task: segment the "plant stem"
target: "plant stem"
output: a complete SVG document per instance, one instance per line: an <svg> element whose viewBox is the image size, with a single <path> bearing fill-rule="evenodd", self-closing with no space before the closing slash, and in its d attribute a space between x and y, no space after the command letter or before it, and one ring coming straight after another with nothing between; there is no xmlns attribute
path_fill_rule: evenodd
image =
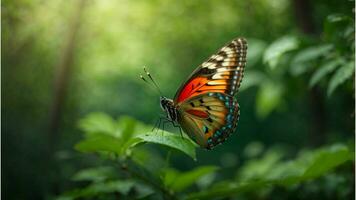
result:
<svg viewBox="0 0 356 200"><path fill-rule="evenodd" d="M164 199L174 200L177 199L174 195L174 193L170 191L166 188L160 184L156 182L148 177L147 177L141 173L137 172L140 170L134 170L132 166L131 168L128 164L130 162L132 162L131 166L134 165L138 166L137 165L134 161L129 158L128 158L124 161L118 161L119 163L119 167L124 171L128 172L131 176L135 177L152 186L162 193ZM140 167L145 171L149 171L147 169L143 168L143 166Z"/></svg>

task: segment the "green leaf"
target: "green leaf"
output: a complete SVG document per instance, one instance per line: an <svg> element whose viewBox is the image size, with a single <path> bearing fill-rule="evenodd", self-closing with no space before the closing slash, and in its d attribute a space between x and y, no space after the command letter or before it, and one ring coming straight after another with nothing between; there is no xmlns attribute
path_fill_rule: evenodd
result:
<svg viewBox="0 0 356 200"><path fill-rule="evenodd" d="M223 184L215 185L211 188L200 192L194 193L189 194L186 199L189 200L193 200L200 199L198 200L207 199L211 199L227 197L233 197L239 194L251 191L255 191L261 189L259 188L267 187L270 183L270 181L252 181L254 182L243 183L225 182L221 183Z"/></svg>
<svg viewBox="0 0 356 200"><path fill-rule="evenodd" d="M166 187L168 187L174 183L175 179L179 176L180 172L178 170L171 168L167 168L162 170L161 175L163 183Z"/></svg>
<svg viewBox="0 0 356 200"><path fill-rule="evenodd" d="M259 71L255 70L251 70L247 72L246 71L247 76L244 77L243 81L239 90L240 92L245 90L251 87L259 85L265 82L267 78L266 75Z"/></svg>
<svg viewBox="0 0 356 200"><path fill-rule="evenodd" d="M136 137L134 138L130 138L129 140L125 141L123 145L122 146L121 151L121 155L131 155L131 148L132 148L141 143L144 142L141 138Z"/></svg>
<svg viewBox="0 0 356 200"><path fill-rule="evenodd" d="M132 152L131 160L136 164L142 166L144 166L146 170L151 172L154 176L159 176L160 172L160 171L156 169L160 169L164 166L165 167L167 166L166 162L159 151L153 151L149 149L151 148L135 148ZM143 139L137 138L141 140Z"/></svg>
<svg viewBox="0 0 356 200"><path fill-rule="evenodd" d="M246 158L251 158L256 157L262 153L264 149L264 145L260 142L254 141L256 142L252 142L247 145L246 146L243 152L244 156L248 157Z"/></svg>
<svg viewBox="0 0 356 200"><path fill-rule="evenodd" d="M271 69L274 69L277 65L282 55L299 47L299 42L296 37L292 36L285 36L275 41L271 44L269 46L265 51L263 59L263 62L268 64Z"/></svg>
<svg viewBox="0 0 356 200"><path fill-rule="evenodd" d="M195 160L196 160L196 154L195 149L196 145L189 139L180 135L171 133L164 131L164 132L157 134L155 134L152 132L142 135L137 136L143 140L143 141L148 142L154 143L167 146L171 148L176 149L186 154Z"/></svg>
<svg viewBox="0 0 356 200"><path fill-rule="evenodd" d="M248 39L248 52L247 56L248 64L249 67L253 66L260 61L261 57L263 56L263 52L264 52L267 46L266 42L262 40L256 39Z"/></svg>
<svg viewBox="0 0 356 200"><path fill-rule="evenodd" d="M324 44L324 45L308 47L298 52L291 62L290 71L292 75L296 76L301 74L305 72L312 67L313 61L322 56L326 56L329 51L333 49L333 45L329 44Z"/></svg>
<svg viewBox="0 0 356 200"><path fill-rule="evenodd" d="M268 116L272 111L278 107L282 100L283 88L279 83L275 83L271 81L268 81L261 85L257 94L256 104L256 108L257 116L263 119L264 118Z"/></svg>
<svg viewBox="0 0 356 200"><path fill-rule="evenodd" d="M355 65L354 61L351 61L349 62L337 70L336 72L331 79L329 83L328 89L327 94L328 92L328 96L330 96L338 86L344 82L349 78L353 76L355 67Z"/></svg>
<svg viewBox="0 0 356 200"><path fill-rule="evenodd" d="M337 67L339 65L343 63L343 59L336 59L325 63L321 66L318 69L312 76L310 80L309 85L311 87L315 86L316 82L317 83L324 77L328 74L334 71Z"/></svg>
<svg viewBox="0 0 356 200"><path fill-rule="evenodd" d="M162 134L148 134L144 135L142 132L151 128L130 117L125 116L120 118L116 124L109 116L99 113L93 113L79 122L82 129L94 134L89 134L87 138L79 142L75 147L78 151L85 152L109 152L118 154L119 156L126 155L131 155L131 149L140 143L147 142L155 143L165 145L183 152L194 159L196 159L194 142L187 138L183 138L179 135L173 134L166 132Z"/></svg>
<svg viewBox="0 0 356 200"><path fill-rule="evenodd" d="M111 167L95 167L97 168L92 168L84 169L76 173L72 178L72 180L77 181L86 181L101 182L106 180L115 176L115 169Z"/></svg>
<svg viewBox="0 0 356 200"><path fill-rule="evenodd" d="M339 13L341 14L332 14L328 16L324 23L324 31L325 37L329 40L340 38L344 37L344 33L343 30L348 27L346 26L353 27L354 25L354 19L352 19L352 17Z"/></svg>
<svg viewBox="0 0 356 200"><path fill-rule="evenodd" d="M292 61L292 63L304 63L318 58L321 56L326 56L328 52L333 49L333 45L329 44L324 44L322 45L309 47L302 50L298 52L295 56Z"/></svg>
<svg viewBox="0 0 356 200"><path fill-rule="evenodd" d="M304 180L305 179L309 179L318 177L326 173L336 167L349 160L353 159L354 156L345 145L334 145L332 147L322 151L318 154L315 157L310 165L305 171L303 175Z"/></svg>
<svg viewBox="0 0 356 200"><path fill-rule="evenodd" d="M84 188L78 189L68 192L61 196L57 198L57 200L85 198L100 196L104 194L112 193L117 192L124 195L127 195L128 193L135 184L135 182L131 180L123 180L117 181L118 180L114 181L102 182L92 184Z"/></svg>
<svg viewBox="0 0 356 200"><path fill-rule="evenodd" d="M284 154L281 150L271 148L273 149L268 150L260 159L253 159L248 161L239 171L239 175L238 177L239 181L241 181L245 182L251 180L265 179L269 179L269 177L271 173L275 168L281 164L281 158L282 160Z"/></svg>
<svg viewBox="0 0 356 200"><path fill-rule="evenodd" d="M89 134L103 133L111 135L116 131L116 124L114 120L109 116L107 114L101 113L92 113L87 116L81 120L79 122L79 128L86 133Z"/></svg>
<svg viewBox="0 0 356 200"><path fill-rule="evenodd" d="M349 21L350 19L347 15L343 14L332 14L328 16L327 17L327 21L333 23L335 23L343 21Z"/></svg>
<svg viewBox="0 0 356 200"><path fill-rule="evenodd" d="M267 170L265 166L260 166L265 169L261 173L258 179L251 178L239 183L235 181L225 181L217 183L210 188L200 192L188 195L187 199L209 199L235 196L238 194L249 192L254 193L258 189L276 185L281 186L289 186L297 183L301 183L310 180L315 179L326 174L332 170L348 161L353 160L354 152L351 152L346 145L341 145L338 144L325 148L318 149L308 153L301 154L297 159L285 162L281 162L280 159L272 156L272 159L268 156L261 158L264 159L268 158L267 162L269 166ZM263 161L255 163L258 165L263 165ZM246 166L246 172L250 167ZM251 173L252 177L254 176L252 171ZM277 173L274 176L273 173Z"/></svg>
<svg viewBox="0 0 356 200"><path fill-rule="evenodd" d="M122 145L121 141L117 138L109 135L105 135L104 134L100 135L97 135L81 141L75 145L75 149L82 152L86 153L91 152L102 152L102 151L106 152L110 152L120 154Z"/></svg>
<svg viewBox="0 0 356 200"><path fill-rule="evenodd" d="M182 173L177 172L176 170L168 169L165 171L164 180L165 185L174 191L182 191L193 184L200 178L204 176L212 173L216 171L218 168L214 166L202 166L190 171Z"/></svg>
<svg viewBox="0 0 356 200"><path fill-rule="evenodd" d="M136 120L130 117L126 116L122 116L118 121L118 126L121 130L120 135L121 140L125 141L129 140L132 136L134 134L137 122Z"/></svg>

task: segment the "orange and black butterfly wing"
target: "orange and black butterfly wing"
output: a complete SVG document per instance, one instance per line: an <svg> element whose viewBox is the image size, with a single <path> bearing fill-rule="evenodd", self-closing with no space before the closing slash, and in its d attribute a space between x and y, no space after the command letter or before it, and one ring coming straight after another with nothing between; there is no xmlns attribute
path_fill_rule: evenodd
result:
<svg viewBox="0 0 356 200"><path fill-rule="evenodd" d="M202 147L210 149L224 141L229 135L235 131L239 115L239 107L237 101L234 97L239 87L243 76L244 68L246 63L247 43L245 39L241 38L237 38L228 44L211 57L194 71L185 84L177 92L174 99L174 103L178 109L178 121L185 133Z"/></svg>
<svg viewBox="0 0 356 200"><path fill-rule="evenodd" d="M247 44L246 40L242 38L237 38L232 41L222 48L215 54L211 56L208 60L199 66L177 92L174 99L175 104L178 105L188 99L201 94L209 92L213 92L222 93L234 96L238 89L243 76L243 74L246 62Z"/></svg>
<svg viewBox="0 0 356 200"><path fill-rule="evenodd" d="M228 136L235 131L239 116L239 106L235 98L227 94L210 92L192 97L178 108L178 121L184 132L188 134L189 137L203 148L211 149L215 146L225 141Z"/></svg>

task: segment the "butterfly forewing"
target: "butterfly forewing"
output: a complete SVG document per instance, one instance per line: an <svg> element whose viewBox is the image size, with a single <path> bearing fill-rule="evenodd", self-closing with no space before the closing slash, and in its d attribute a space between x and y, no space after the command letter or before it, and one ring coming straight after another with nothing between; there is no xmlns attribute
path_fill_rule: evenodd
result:
<svg viewBox="0 0 356 200"><path fill-rule="evenodd" d="M224 93L229 95L234 96L238 89L243 76L244 69L246 62L247 44L245 39L241 38L237 38L219 50L216 54L212 55L209 59L200 65L192 74L189 78L187 82L179 89L175 96L174 101L177 104L183 103L186 99L202 94L209 92Z"/></svg>

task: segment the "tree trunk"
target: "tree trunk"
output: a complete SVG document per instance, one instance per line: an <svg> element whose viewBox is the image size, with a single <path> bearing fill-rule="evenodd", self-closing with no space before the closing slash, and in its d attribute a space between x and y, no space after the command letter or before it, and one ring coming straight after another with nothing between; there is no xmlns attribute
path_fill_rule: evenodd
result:
<svg viewBox="0 0 356 200"><path fill-rule="evenodd" d="M85 4L85 0L78 0L77 4L72 17L68 23L69 25L68 34L64 41L64 45L61 51L61 56L58 62L56 69L52 101L49 114L49 141L51 145L54 145L59 137L59 133L58 132L62 109L65 101L67 88L71 76L73 64L74 52L77 40L77 35L80 27L81 17Z"/></svg>
<svg viewBox="0 0 356 200"><path fill-rule="evenodd" d="M59 174L60 170L57 162L54 158L54 154L56 150L58 142L60 138L60 134L59 130L62 111L64 106L68 84L72 73L74 54L75 56L75 49L77 41L77 37L80 26L81 20L81 16L83 12L85 6L86 0L79 0L74 3L75 9L74 7L72 18L68 22L68 30L67 35L64 39L63 49L61 49L60 57L57 65L55 69L55 75L53 92L52 101L49 111L48 148L46 154L47 160L45 161L47 164L47 171L43 173L47 174L50 178L50 187L49 187L51 195L58 195L60 191Z"/></svg>
<svg viewBox="0 0 356 200"><path fill-rule="evenodd" d="M326 130L325 126L326 122L326 115L325 108L322 95L318 86L314 86L309 92L308 98L309 100L309 104L311 115L310 121L311 125L310 127L309 138L310 143L314 146L318 146L324 143L326 139ZM309 0L293 0L295 17L298 26L301 31L302 32L307 35L314 35L318 34L316 28L313 23L312 12L312 8L310 4Z"/></svg>

